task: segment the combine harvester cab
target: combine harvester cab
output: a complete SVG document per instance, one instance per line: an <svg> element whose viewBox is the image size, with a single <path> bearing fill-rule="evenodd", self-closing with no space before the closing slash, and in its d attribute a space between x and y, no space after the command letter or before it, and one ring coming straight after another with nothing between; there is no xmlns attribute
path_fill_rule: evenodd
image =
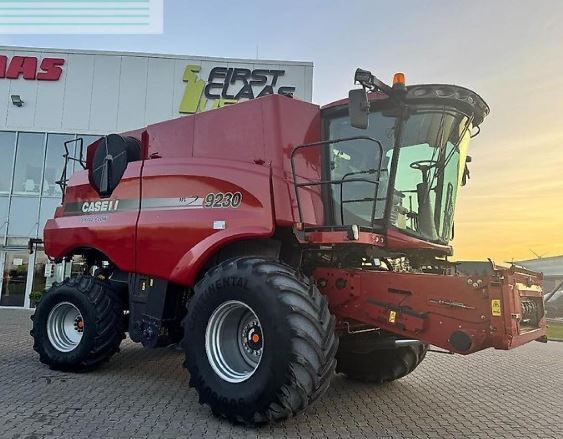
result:
<svg viewBox="0 0 563 439"><path fill-rule="evenodd" d="M383 336L374 342L389 345L392 333L398 338L417 340L465 355L487 348L508 349L533 340L546 341L541 275L518 267L502 268L491 263L486 276L463 275L456 270L456 263L448 260L452 253L454 212L459 189L467 182L470 158L467 154L470 138L478 134L480 126L490 109L478 94L464 87L431 84L406 87L402 73L395 76L393 87L386 86L369 72L358 69L355 79L364 89L351 90L349 99L334 103L323 109L326 140L299 146L293 150L292 162L299 219L297 237L306 250L304 265L309 265L321 291L328 296L331 309L338 319L337 327L351 334L375 327ZM316 151L324 168L320 179L311 174L305 177L297 170L305 168L301 154L311 154ZM324 223L315 223L315 195L324 200Z"/></svg>

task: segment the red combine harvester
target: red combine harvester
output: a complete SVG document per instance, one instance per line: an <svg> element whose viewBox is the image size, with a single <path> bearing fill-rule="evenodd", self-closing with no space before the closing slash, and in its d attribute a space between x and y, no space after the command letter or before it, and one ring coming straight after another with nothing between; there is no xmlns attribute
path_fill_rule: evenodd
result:
<svg viewBox="0 0 563 439"><path fill-rule="evenodd" d="M325 392L335 371L354 379L383 384L411 373L425 357L429 344L464 355L488 348L509 349L534 340L546 341L541 276L523 269L491 267L489 275L461 275L450 261L457 193L468 177L468 142L490 110L482 98L470 90L453 85L405 85L403 74L397 74L391 87L359 68L354 80L363 87L351 91L347 99L322 107L276 94L216 110L163 122L124 135L110 134L88 146L85 160L67 153L62 181L64 200L44 230L45 251L55 262L79 256L86 262L84 273L56 284L43 295L33 318L34 347L42 362L58 370L83 370L95 367L115 354L127 331L132 340L150 348L182 341L191 384L214 413L235 422L254 424L276 421L296 414ZM86 169L66 180L66 164L75 159Z"/></svg>

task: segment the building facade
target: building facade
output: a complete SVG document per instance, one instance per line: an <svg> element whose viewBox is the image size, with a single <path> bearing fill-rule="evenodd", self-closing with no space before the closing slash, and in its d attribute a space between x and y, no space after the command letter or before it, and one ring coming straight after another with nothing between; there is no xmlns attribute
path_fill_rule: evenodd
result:
<svg viewBox="0 0 563 439"><path fill-rule="evenodd" d="M273 93L291 94L297 99L312 101L313 64L308 62L249 60L133 53L0 47L0 180L0 273L0 306L32 308L35 297L55 280L79 268L70 263L57 266L50 264L41 247L30 255L26 249L29 238L41 238L45 224L61 201L61 190L58 185L64 162L65 142L82 138L85 146L105 134L123 132L187 114L208 110ZM78 141L67 144L73 155Z"/></svg>

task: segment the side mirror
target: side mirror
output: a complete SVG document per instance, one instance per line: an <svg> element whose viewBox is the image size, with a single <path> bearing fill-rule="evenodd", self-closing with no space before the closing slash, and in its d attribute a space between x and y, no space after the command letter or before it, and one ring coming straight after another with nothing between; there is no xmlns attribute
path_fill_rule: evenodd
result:
<svg viewBox="0 0 563 439"><path fill-rule="evenodd" d="M360 129L367 129L369 124L369 102L367 94L364 88L359 89L352 89L349 93L349 113L351 126Z"/></svg>

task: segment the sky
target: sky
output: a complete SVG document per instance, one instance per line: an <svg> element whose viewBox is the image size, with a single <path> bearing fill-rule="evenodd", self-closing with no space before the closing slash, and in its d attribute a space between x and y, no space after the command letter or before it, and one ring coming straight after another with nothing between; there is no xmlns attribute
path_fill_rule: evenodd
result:
<svg viewBox="0 0 563 439"><path fill-rule="evenodd" d="M563 254L563 2L547 0L521 1L491 0L405 0L401 2L370 0L310 0L269 2L250 0L244 2L165 0L163 35L118 35L0 35L0 44L6 45L149 52L210 56L312 61L314 65L314 101L322 105L344 97L352 86L353 71L358 67L369 69L380 78L390 81L395 71L405 72L408 83L451 83L466 86L478 92L491 107L491 114L483 123L481 133L471 144L471 179L458 198L453 246L455 259L483 260L488 257L500 262Z"/></svg>

